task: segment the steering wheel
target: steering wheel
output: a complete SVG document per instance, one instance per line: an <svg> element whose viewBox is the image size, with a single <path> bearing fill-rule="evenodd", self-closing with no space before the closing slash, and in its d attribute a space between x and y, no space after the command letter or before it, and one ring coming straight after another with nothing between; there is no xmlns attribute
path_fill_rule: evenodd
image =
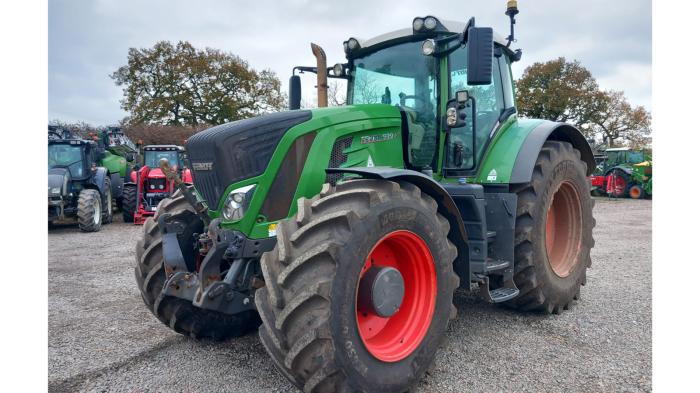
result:
<svg viewBox="0 0 700 393"><path fill-rule="evenodd" d="M402 106L406 106L405 104L405 100L408 99L413 99L417 101L420 101L424 106L426 103L424 97L413 95L406 95L405 93L401 92L400 94L399 92L400 104Z"/></svg>

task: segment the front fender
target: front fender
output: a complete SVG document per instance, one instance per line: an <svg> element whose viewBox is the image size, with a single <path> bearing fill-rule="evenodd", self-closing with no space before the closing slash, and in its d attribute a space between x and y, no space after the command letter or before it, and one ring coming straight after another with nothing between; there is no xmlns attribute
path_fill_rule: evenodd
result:
<svg viewBox="0 0 700 393"><path fill-rule="evenodd" d="M349 167L347 168L330 168L326 169L326 173L347 173L359 175L364 178L390 180L399 180L412 183L419 187L421 191L429 195L435 199L438 204L438 211L450 222L450 231L448 237L458 248L460 254L468 249L468 236L458 208L454 201L445 188L431 177L417 171L387 167Z"/></svg>

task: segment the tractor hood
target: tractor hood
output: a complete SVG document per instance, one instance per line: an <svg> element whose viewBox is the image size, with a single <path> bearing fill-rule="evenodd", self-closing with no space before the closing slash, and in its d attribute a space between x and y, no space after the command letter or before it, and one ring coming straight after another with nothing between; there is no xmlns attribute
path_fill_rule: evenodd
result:
<svg viewBox="0 0 700 393"><path fill-rule="evenodd" d="M199 132L187 140L186 148L190 161L195 187L210 207L214 209L227 186L235 182L262 174L266 168L274 151L285 132L292 127L311 119L311 110L299 110L298 111L280 112L224 124Z"/></svg>
<svg viewBox="0 0 700 393"><path fill-rule="evenodd" d="M49 196L66 196L68 188L68 184L70 181L70 171L66 168L53 168L49 169L48 176L48 192Z"/></svg>

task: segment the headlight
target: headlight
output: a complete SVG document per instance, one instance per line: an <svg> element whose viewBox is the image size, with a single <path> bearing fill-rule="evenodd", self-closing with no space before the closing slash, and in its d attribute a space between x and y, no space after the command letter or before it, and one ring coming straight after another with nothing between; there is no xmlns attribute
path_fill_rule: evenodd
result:
<svg viewBox="0 0 700 393"><path fill-rule="evenodd" d="M163 190L164 189L164 185L160 184L162 185L159 185L159 189Z"/></svg>
<svg viewBox="0 0 700 393"><path fill-rule="evenodd" d="M412 23L414 32L415 31L418 31L422 29L424 25L424 19L422 18L415 18Z"/></svg>
<svg viewBox="0 0 700 393"><path fill-rule="evenodd" d="M435 29L437 25L437 19L431 16L424 18L424 25L426 29L431 30Z"/></svg>
<svg viewBox="0 0 700 393"><path fill-rule="evenodd" d="M451 107L447 109L446 114L446 122L448 126L455 126L457 122L457 110L453 107Z"/></svg>
<svg viewBox="0 0 700 393"><path fill-rule="evenodd" d="M360 45L358 40L354 38L350 38L348 41L348 49L352 51L358 49Z"/></svg>
<svg viewBox="0 0 700 393"><path fill-rule="evenodd" d="M151 190L155 189L155 185L151 184L150 187Z"/></svg>
<svg viewBox="0 0 700 393"><path fill-rule="evenodd" d="M429 40L425 40L422 44L422 52L425 56L429 56L433 54L435 51L435 40L431 39L427 39Z"/></svg>
<svg viewBox="0 0 700 393"><path fill-rule="evenodd" d="M55 195L60 195L61 191L62 190L58 187L52 187L54 188L50 188L50 194Z"/></svg>
<svg viewBox="0 0 700 393"><path fill-rule="evenodd" d="M344 67L343 64L339 63L336 63L333 68L333 72L335 76L342 76L344 71Z"/></svg>
<svg viewBox="0 0 700 393"><path fill-rule="evenodd" d="M231 191L225 201L222 212L223 216L226 220L238 220L243 217L247 209L255 189L256 185L248 185Z"/></svg>

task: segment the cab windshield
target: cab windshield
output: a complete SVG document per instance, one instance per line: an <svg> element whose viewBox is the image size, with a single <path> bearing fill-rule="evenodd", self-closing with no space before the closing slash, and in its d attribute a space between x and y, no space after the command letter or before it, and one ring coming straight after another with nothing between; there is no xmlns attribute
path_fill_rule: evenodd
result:
<svg viewBox="0 0 700 393"><path fill-rule="evenodd" d="M178 155L176 151L145 151L144 156L144 165L150 168L155 168L160 166L160 158L166 158L170 166L179 166L178 159Z"/></svg>
<svg viewBox="0 0 700 393"><path fill-rule="evenodd" d="M411 164L416 167L432 166L436 150L437 122L436 110L437 106L437 84L436 77L438 64L435 58L423 55L421 51L421 42L409 42L383 49L353 60L353 70L348 88L348 104L375 104L380 103L398 106L405 111L409 128L409 159Z"/></svg>
<svg viewBox="0 0 700 393"><path fill-rule="evenodd" d="M83 178L85 169L83 163L83 150L81 145L61 144L49 144L48 149L48 168L50 169L59 167L66 168L69 170L73 178Z"/></svg>

